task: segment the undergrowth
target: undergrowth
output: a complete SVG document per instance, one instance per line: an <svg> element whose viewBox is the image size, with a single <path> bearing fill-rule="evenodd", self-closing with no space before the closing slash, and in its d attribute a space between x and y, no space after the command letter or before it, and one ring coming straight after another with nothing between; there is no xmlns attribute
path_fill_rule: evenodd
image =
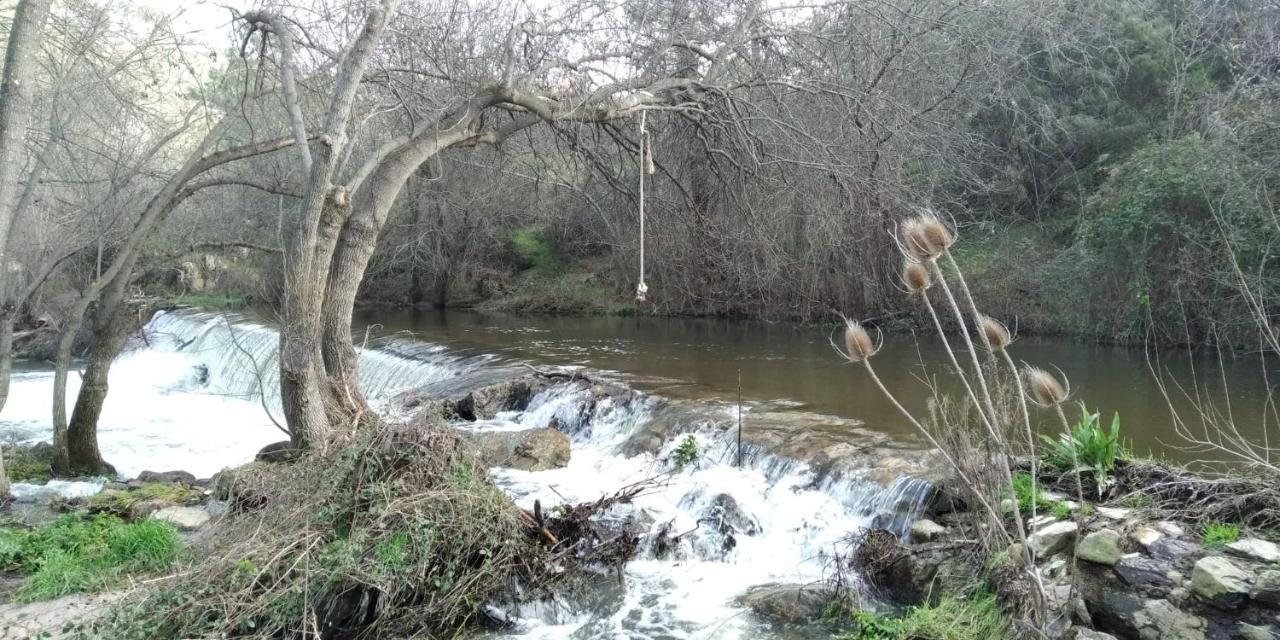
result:
<svg viewBox="0 0 1280 640"><path fill-rule="evenodd" d="M26 576L16 595L17 600L29 602L52 599L73 593L99 591L119 584L126 576L162 572L174 564L182 541L174 527L168 523L147 519L130 523L112 515L79 512L64 515L54 521L33 529L14 526L0 528L0 567Z"/></svg>
<svg viewBox="0 0 1280 640"><path fill-rule="evenodd" d="M1108 483L1107 479L1115 467L1117 460L1128 455L1126 446L1120 437L1120 421L1118 413L1113 415L1109 428L1102 427L1098 413L1091 413L1082 406L1080 418L1069 433L1062 433L1056 438L1045 435L1040 436L1045 446L1043 456L1047 465L1060 470L1070 470L1078 459L1079 466L1092 472L1099 487L1105 487Z"/></svg>
<svg viewBox="0 0 1280 640"><path fill-rule="evenodd" d="M170 301L175 305L192 306L207 309L243 309L249 305L249 300L245 296L232 293L190 293L172 297Z"/></svg>
<svg viewBox="0 0 1280 640"><path fill-rule="evenodd" d="M936 603L911 607L899 616L879 616L866 612L854 613L849 622L849 629L835 636L836 640L1001 640L1010 638L1008 627L1003 618L995 595L983 592L966 597L944 597Z"/></svg>
<svg viewBox="0 0 1280 640"><path fill-rule="evenodd" d="M1205 525L1202 530L1202 542L1205 548L1213 550L1220 550L1239 539L1240 530L1237 525L1217 522Z"/></svg>
<svg viewBox="0 0 1280 640"><path fill-rule="evenodd" d="M507 499L461 447L455 434L440 428L363 429L352 444L325 455L314 453L292 464L251 465L227 480L231 510L178 580L162 582L121 603L82 634L86 638L152 639L182 637L265 637L282 638L327 637L431 637L439 631L447 636L482 619L484 606L510 596L515 584L544 585L554 578L547 553L532 533L528 516Z"/></svg>

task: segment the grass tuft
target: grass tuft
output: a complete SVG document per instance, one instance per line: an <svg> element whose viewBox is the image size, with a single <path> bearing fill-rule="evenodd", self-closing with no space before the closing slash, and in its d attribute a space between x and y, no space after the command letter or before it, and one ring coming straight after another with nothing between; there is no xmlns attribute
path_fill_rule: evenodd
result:
<svg viewBox="0 0 1280 640"><path fill-rule="evenodd" d="M995 595L983 592L969 597L945 597L936 604L911 607L903 615L896 617L880 617L864 612L855 613L851 622L851 629L836 636L836 640L1002 640L1010 638L1008 627L1004 620Z"/></svg>
<svg viewBox="0 0 1280 640"><path fill-rule="evenodd" d="M1205 525L1202 530L1202 542L1203 546L1209 549L1218 550L1225 548L1228 544L1235 542L1239 539L1240 530L1238 525L1218 522Z"/></svg>

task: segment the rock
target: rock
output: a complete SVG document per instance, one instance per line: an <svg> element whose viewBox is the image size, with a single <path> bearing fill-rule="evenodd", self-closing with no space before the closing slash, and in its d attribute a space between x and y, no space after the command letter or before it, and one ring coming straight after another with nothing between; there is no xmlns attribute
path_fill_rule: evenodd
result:
<svg viewBox="0 0 1280 640"><path fill-rule="evenodd" d="M138 475L137 480L144 483L153 483L182 484L188 486L194 486L196 479L193 474L183 471L173 471L163 472L143 471Z"/></svg>
<svg viewBox="0 0 1280 640"><path fill-rule="evenodd" d="M1273 640L1278 637L1280 637L1280 633L1276 632L1274 627L1250 624L1241 622L1238 632L1239 637L1243 640Z"/></svg>
<svg viewBox="0 0 1280 640"><path fill-rule="evenodd" d="M1104 518L1115 521L1123 521L1128 519L1132 513L1130 509L1114 507L1099 506L1095 508L1096 513Z"/></svg>
<svg viewBox="0 0 1280 640"><path fill-rule="evenodd" d="M541 471L565 467L570 459L571 449L568 437L553 428L543 428L518 431L479 432L468 433L463 436L463 441L472 448L484 464L491 467L507 467L525 471Z"/></svg>
<svg viewBox="0 0 1280 640"><path fill-rule="evenodd" d="M171 523L181 530L186 531L192 531L200 528L209 522L211 518L210 514L204 509L199 507L192 507L175 506L162 509L152 514L152 518Z"/></svg>
<svg viewBox="0 0 1280 640"><path fill-rule="evenodd" d="M1029 536L1027 542L1036 557L1043 558L1050 556L1067 547L1074 538L1078 531L1078 525L1073 522L1055 522L1039 529Z"/></svg>
<svg viewBox="0 0 1280 640"><path fill-rule="evenodd" d="M818 621L832 596L830 591L822 585L805 584L767 584L751 588L739 598L739 603L750 609L759 616L777 622L796 624L805 624Z"/></svg>
<svg viewBox="0 0 1280 640"><path fill-rule="evenodd" d="M1257 602L1275 607L1280 607L1280 569L1263 570L1257 576L1251 596Z"/></svg>
<svg viewBox="0 0 1280 640"><path fill-rule="evenodd" d="M1018 506L1015 500L1006 498L1002 500L999 505L999 509L1001 513L1013 513L1018 510Z"/></svg>
<svg viewBox="0 0 1280 640"><path fill-rule="evenodd" d="M1165 536L1153 528L1145 526L1138 526L1130 534L1130 538L1146 549Z"/></svg>
<svg viewBox="0 0 1280 640"><path fill-rule="evenodd" d="M1122 557L1123 553L1119 545L1121 537L1119 533L1110 529L1102 529L1089 533L1083 537L1077 547L1076 551L1078 559L1109 566L1115 566Z"/></svg>
<svg viewBox="0 0 1280 640"><path fill-rule="evenodd" d="M1140 630L1139 636L1145 640L1205 640L1207 623L1203 618L1182 611L1166 600L1149 600L1144 603L1143 608L1135 614L1135 620Z"/></svg>
<svg viewBox="0 0 1280 640"><path fill-rule="evenodd" d="M921 519L912 524L910 531L910 537L913 542L931 542L937 540L947 532L947 528L931 520L925 519Z"/></svg>
<svg viewBox="0 0 1280 640"><path fill-rule="evenodd" d="M1032 529L1037 529L1057 521L1059 520L1050 514L1041 514L1032 519L1027 522L1028 527Z"/></svg>
<svg viewBox="0 0 1280 640"><path fill-rule="evenodd" d="M167 500L155 499L143 500L130 503L128 507L128 515L131 520L138 520L143 519L157 512L167 508L180 506Z"/></svg>
<svg viewBox="0 0 1280 640"><path fill-rule="evenodd" d="M1154 524L1157 530L1171 537L1177 538L1185 535L1185 530L1180 526L1170 521L1161 521Z"/></svg>
<svg viewBox="0 0 1280 640"><path fill-rule="evenodd" d="M1238 555L1267 563L1280 562L1280 545L1268 541L1255 538L1247 538L1226 545L1227 550Z"/></svg>
<svg viewBox="0 0 1280 640"><path fill-rule="evenodd" d="M1136 590L1151 592L1160 592L1174 586L1174 582L1169 576L1169 564L1165 561L1135 554L1131 556L1122 557L1114 566L1116 574L1120 576L1124 583Z"/></svg>
<svg viewBox="0 0 1280 640"><path fill-rule="evenodd" d="M292 441L281 441L266 445L255 455L256 461L277 463L293 461L302 455L302 451L294 448Z"/></svg>
<svg viewBox="0 0 1280 640"><path fill-rule="evenodd" d="M1083 627L1077 627L1073 630L1075 635L1069 636L1075 640L1117 640L1115 637L1109 634Z"/></svg>
<svg viewBox="0 0 1280 640"><path fill-rule="evenodd" d="M1156 541L1147 550L1150 555L1157 558L1177 562L1186 561L1188 564L1206 555L1206 551L1199 545L1188 540L1181 540L1167 537Z"/></svg>
<svg viewBox="0 0 1280 640"><path fill-rule="evenodd" d="M1200 559L1194 566L1191 577L1192 589L1198 595L1223 608L1236 608L1244 604L1248 597L1250 591L1248 574L1228 559L1220 556L1211 556Z"/></svg>

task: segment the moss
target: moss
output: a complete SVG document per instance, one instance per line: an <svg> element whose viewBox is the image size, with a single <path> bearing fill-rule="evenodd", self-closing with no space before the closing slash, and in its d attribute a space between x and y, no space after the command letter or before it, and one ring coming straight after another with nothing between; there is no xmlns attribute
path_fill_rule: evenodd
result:
<svg viewBox="0 0 1280 640"><path fill-rule="evenodd" d="M105 512L126 518L132 517L135 513L135 507L145 502L156 502L178 504L192 504L203 500L203 491L180 484L158 482L145 484L126 490L107 490L93 496L85 501L86 508L94 512Z"/></svg>

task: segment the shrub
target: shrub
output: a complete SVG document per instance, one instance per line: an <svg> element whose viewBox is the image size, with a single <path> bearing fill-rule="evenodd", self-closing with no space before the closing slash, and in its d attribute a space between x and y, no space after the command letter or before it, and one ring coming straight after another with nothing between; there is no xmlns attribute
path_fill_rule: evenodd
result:
<svg viewBox="0 0 1280 640"><path fill-rule="evenodd" d="M697 439L692 434L688 434L681 442L679 446L672 452L672 460L676 467L681 469L695 462L699 455Z"/></svg>
<svg viewBox="0 0 1280 640"><path fill-rule="evenodd" d="M94 591L111 587L129 574L159 572L168 569L176 560L181 542L178 532L168 523L151 520L128 523L112 515L79 512L65 515L36 529L12 527L0 528L0 564L6 570L29 575L17 591L17 598L26 601L44 600L84 591Z"/></svg>
<svg viewBox="0 0 1280 640"><path fill-rule="evenodd" d="M1089 412L1082 407L1082 416L1069 433L1061 433L1058 438L1040 435L1046 446L1043 454L1046 464L1054 468L1070 470L1073 465L1073 459L1077 459L1081 467L1092 471L1100 488L1106 485L1108 474L1113 470L1117 459L1129 455L1119 436L1120 422L1118 414L1114 414L1109 429L1101 427L1098 414Z"/></svg>
<svg viewBox="0 0 1280 640"><path fill-rule="evenodd" d="M520 266L542 272L549 272L555 269L557 261L554 251L550 243L536 230L529 228L513 230L510 235L510 241L512 250L520 262Z"/></svg>
<svg viewBox="0 0 1280 640"><path fill-rule="evenodd" d="M1222 523L1211 523L1204 526L1202 530L1202 543L1206 548L1215 550L1225 548L1227 545L1237 541L1240 533L1238 525Z"/></svg>

